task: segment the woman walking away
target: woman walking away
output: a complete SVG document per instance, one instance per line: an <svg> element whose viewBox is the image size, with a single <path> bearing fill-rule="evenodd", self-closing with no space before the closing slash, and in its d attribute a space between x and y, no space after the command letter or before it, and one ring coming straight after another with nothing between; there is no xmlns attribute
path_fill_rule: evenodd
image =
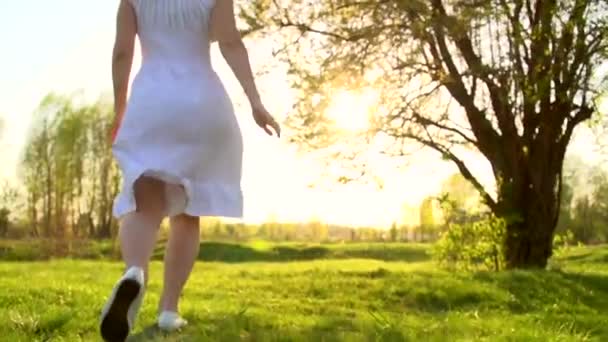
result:
<svg viewBox="0 0 608 342"><path fill-rule="evenodd" d="M170 217L170 231L164 259L164 287L159 306L158 327L170 331L183 327L187 322L178 315L178 300L195 262L199 246L199 216L242 217L243 201L240 184L242 167L242 137L231 102L223 85L210 64L210 41L217 41L222 54L241 84L250 102L254 120L267 134L280 136L280 127L264 107L255 85L246 50L236 27L233 0L121 0L118 11L116 39L113 56L113 78L116 116L112 132L112 150L123 175L123 186L114 203L114 215L120 219L119 239L126 270L113 289L102 311L100 327L102 337L107 341L124 341L133 327L143 296L148 277L148 263L155 245L160 223L164 217ZM135 78L127 101L128 86L136 35L140 40L143 58L141 68Z"/></svg>

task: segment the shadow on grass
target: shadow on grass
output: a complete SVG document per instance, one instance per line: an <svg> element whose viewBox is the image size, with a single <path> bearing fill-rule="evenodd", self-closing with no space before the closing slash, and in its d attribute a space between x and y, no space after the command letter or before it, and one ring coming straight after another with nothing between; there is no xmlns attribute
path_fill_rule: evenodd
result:
<svg viewBox="0 0 608 342"><path fill-rule="evenodd" d="M346 258L352 258L371 259L385 261L421 262L430 260L430 256L428 253L428 249L429 248L414 244L403 243L399 244L379 244L369 245L365 247L353 248L346 247L346 248L336 250L334 257L337 259Z"/></svg>
<svg viewBox="0 0 608 342"><path fill-rule="evenodd" d="M302 261L327 258L330 254L330 250L324 247L317 246L307 247L309 246L298 247L278 246L263 250L257 249L244 245L219 242L203 242L200 248L199 259L206 261L233 262L279 262Z"/></svg>
<svg viewBox="0 0 608 342"><path fill-rule="evenodd" d="M478 273L473 276L474 280L490 283L497 287L508 291L512 297L508 307L512 313L525 313L540 310L549 303L554 303L573 307L583 305L588 308L602 312L608 307L608 276L597 274L571 273L559 271L512 271L495 274L487 273Z"/></svg>
<svg viewBox="0 0 608 342"><path fill-rule="evenodd" d="M164 337L166 334L159 329L156 324L153 324L143 329L144 330L127 338L126 342L135 342L152 341L161 337Z"/></svg>
<svg viewBox="0 0 608 342"><path fill-rule="evenodd" d="M346 341L350 340L365 341L407 341L399 326L389 326L373 325L364 330L359 327L354 326L351 320L336 318L326 318L322 319L312 326L304 328L296 328L284 326L278 327L267 322L263 322L247 316L237 314L211 319L205 330L205 335L209 341L325 341Z"/></svg>
<svg viewBox="0 0 608 342"><path fill-rule="evenodd" d="M203 242L200 247L199 260L204 261L233 263L256 262L282 262L305 261L324 259L343 259L356 258L386 261L397 261L412 262L425 261L429 259L426 249L420 246L404 244L392 244L388 247L381 244L330 246L301 244L297 245L279 245L266 249L257 249L247 245L221 242ZM162 258L163 251L160 247L155 253L155 258Z"/></svg>
<svg viewBox="0 0 608 342"><path fill-rule="evenodd" d="M587 247L591 250L585 252L561 257L561 261L566 262L591 263L608 263L608 250L604 247Z"/></svg>
<svg viewBox="0 0 608 342"><path fill-rule="evenodd" d="M585 293L588 305L603 309L604 311L608 306L608 276L596 274L570 273L562 273L562 278L572 284L580 284L586 290Z"/></svg>
<svg viewBox="0 0 608 342"><path fill-rule="evenodd" d="M115 256L114 244L110 241L78 240L38 239L24 240L0 240L0 260L3 262L47 261L53 258L69 258L92 260L99 260Z"/></svg>
<svg viewBox="0 0 608 342"><path fill-rule="evenodd" d="M126 342L161 341L329 341L360 340L406 341L406 338L397 326L392 327L383 325L372 326L364 332L354 326L351 319L327 318L321 320L311 327L300 329L283 326L279 327L269 322L262 321L243 312L233 313L209 317L193 316L186 316L190 323L187 327L178 332L170 333L163 332L155 326L149 326L142 331L128 338Z"/></svg>
<svg viewBox="0 0 608 342"><path fill-rule="evenodd" d="M355 258L388 261L415 262L428 260L427 247L418 244L402 243L371 243L321 244L269 243L267 248L255 248L248 244L207 241L201 243L199 257L200 261L212 261L232 263L253 262L277 262L306 261L322 259L344 259ZM96 260L109 259L120 259L119 253L114 243L107 241L100 242L88 241L25 240L23 241L0 241L0 260L4 262L11 261L20 262L49 260L55 258L67 258ZM163 258L166 240L160 240L157 245L153 255L154 259L158 260Z"/></svg>

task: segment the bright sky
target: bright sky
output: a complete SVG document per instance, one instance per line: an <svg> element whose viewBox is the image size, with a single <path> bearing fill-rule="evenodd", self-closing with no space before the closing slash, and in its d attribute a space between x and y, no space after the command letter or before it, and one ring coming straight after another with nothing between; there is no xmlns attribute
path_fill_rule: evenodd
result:
<svg viewBox="0 0 608 342"><path fill-rule="evenodd" d="M16 163L31 114L43 96L52 91L68 94L77 91L84 91L92 100L111 89L110 58L114 32L114 18L117 1L99 0L20 0L16 1L0 1L0 37L3 47L0 57L0 115L5 121L4 138L0 143L0 177L14 177ZM451 165L439 162L432 155L422 154L411 161L411 167L399 169L390 164L373 165L384 178L384 188L379 190L372 186L357 184L312 190L308 185L316 179L319 167L309 159L297 155L294 147L281 140L267 137L253 124L241 90L228 68L215 51L214 65L225 82L237 109L245 144L243 188L245 195L245 221L258 223L271 217L281 221L306 221L314 218L337 224L389 226L393 221L404 222L403 205L415 205L426 196L439 191L441 180L455 171ZM257 83L268 107L278 119L285 119L290 105L290 92L283 70L274 70ZM267 63L271 50L267 43L248 44L254 68ZM489 175L485 161L474 158L473 162L480 173ZM335 111L345 113L348 109L340 111L341 103L348 103L348 98L337 100ZM582 139L579 148L584 155L589 140ZM348 123L348 117L340 116L338 120ZM353 119L355 128L362 121ZM415 222L417 218L411 217L404 220Z"/></svg>

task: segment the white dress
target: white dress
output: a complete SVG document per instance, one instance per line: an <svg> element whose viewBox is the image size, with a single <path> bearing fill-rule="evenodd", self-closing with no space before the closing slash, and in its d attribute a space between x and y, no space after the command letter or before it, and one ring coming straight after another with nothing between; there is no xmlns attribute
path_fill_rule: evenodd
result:
<svg viewBox="0 0 608 342"><path fill-rule="evenodd" d="M142 65L133 82L125 114L111 149L123 176L122 188L115 201L113 209L114 216L119 218L136 209L133 187L135 181L142 175L155 177L173 185L166 187L168 215L184 213L193 216L243 217L243 198L241 188L242 158L243 146L241 132L235 116L233 106L223 85L212 67L210 57L209 20L215 0L129 0L137 15L138 35L142 49Z"/></svg>

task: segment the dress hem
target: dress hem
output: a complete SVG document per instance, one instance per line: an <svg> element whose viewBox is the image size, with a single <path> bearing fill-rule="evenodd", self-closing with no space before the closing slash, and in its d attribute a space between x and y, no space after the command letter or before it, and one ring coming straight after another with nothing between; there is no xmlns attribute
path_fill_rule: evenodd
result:
<svg viewBox="0 0 608 342"><path fill-rule="evenodd" d="M243 197L240 185L215 183L198 183L189 179L173 175L165 171L151 168L139 168L135 171L125 172L122 189L117 196L113 208L113 217L120 219L128 214L136 211L136 204L134 190L134 183L142 176L149 176L160 180L169 184L178 184L183 186L185 191L185 201L177 210L173 203L167 202L167 216L175 216L180 214L184 214L197 217L221 217L243 219Z"/></svg>

